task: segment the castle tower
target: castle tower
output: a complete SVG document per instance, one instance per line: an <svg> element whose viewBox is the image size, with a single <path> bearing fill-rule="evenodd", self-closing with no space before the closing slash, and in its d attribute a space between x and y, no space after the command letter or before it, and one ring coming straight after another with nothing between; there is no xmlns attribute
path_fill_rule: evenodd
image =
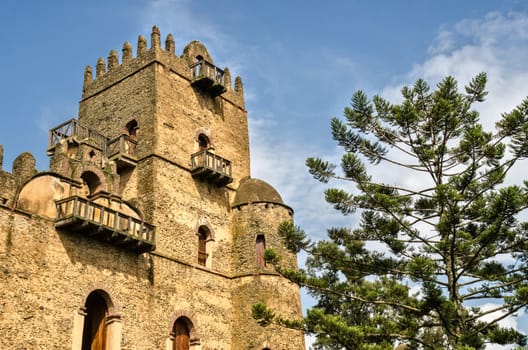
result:
<svg viewBox="0 0 528 350"><path fill-rule="evenodd" d="M229 69L219 69L203 44L193 40L176 56L174 38L169 34L162 49L159 28L153 27L149 43L139 35L135 58L131 44L124 43L121 57L112 49L106 59L99 58L94 69L86 67L78 117L51 129L49 143L50 171L36 174L29 156L21 157L20 176L1 171L0 181L13 187L0 204L0 261L5 267L1 283L15 287L6 296L6 307L13 311L13 320L0 319L0 334L31 328L34 337L0 336L0 348L11 348L19 345L52 348L71 344L72 349L255 349L305 349L301 332L260 327L251 317L251 305L264 301L285 317L300 318L299 290L264 263L262 253L267 246L277 249L289 266L296 267L296 257L286 250L276 232L279 222L292 219L293 212L269 184L250 177L249 140L242 81L238 76L232 85Z"/></svg>
<svg viewBox="0 0 528 350"><path fill-rule="evenodd" d="M297 268L297 261L296 256L288 251L284 246L277 232L278 225L282 222L292 220L293 210L285 204L279 194L270 184L258 179L245 178L241 181L233 202L233 223L232 227L234 248L233 255L235 274L238 278L234 279L233 292L234 317L235 327L246 337L234 339L233 344L235 349L248 348L255 349L294 348L296 333L291 334L291 339L285 338L283 329L271 326L263 333L262 328L254 327L254 322L247 310L247 305L263 303L272 308L283 317L291 319L299 319L300 301L299 291L295 286L276 274L272 266L267 266L263 256L265 248L273 248L281 257L281 265L288 268Z"/></svg>

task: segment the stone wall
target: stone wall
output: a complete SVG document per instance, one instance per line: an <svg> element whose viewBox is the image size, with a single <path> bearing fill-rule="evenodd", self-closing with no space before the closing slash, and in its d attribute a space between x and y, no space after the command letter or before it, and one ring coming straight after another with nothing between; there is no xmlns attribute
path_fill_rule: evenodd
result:
<svg viewBox="0 0 528 350"><path fill-rule="evenodd" d="M283 328L273 325L261 328L251 316L251 306L257 303L264 303L275 311L277 316L294 320L302 318L299 292L299 288L295 285L278 276L263 274L254 274L256 275L237 278L234 283L233 306L234 313L233 324L233 340L232 349L240 349L261 350L265 348L277 350L305 349L303 332Z"/></svg>
<svg viewBox="0 0 528 350"><path fill-rule="evenodd" d="M272 265L261 268L256 268L256 254L255 249L256 237L261 234L265 235L266 247L276 250L282 259L281 264L286 267L293 268L297 268L297 260L296 256L288 251L285 247L281 238L277 233L277 229L280 223L292 220L292 213L291 209L283 205L271 203L255 203L234 208L232 229L233 235L233 259L235 267L235 274L243 275L258 272L274 272Z"/></svg>
<svg viewBox="0 0 528 350"><path fill-rule="evenodd" d="M0 256L1 272L0 277L2 286L9 286L9 290L3 290L3 297L0 303L0 349L67 349L71 343L74 314L83 306L88 293L96 289L105 290L120 311L122 327L122 349L163 349L171 330L175 315L182 314L190 316L195 323L202 349L231 349L230 326L233 311L231 301L231 279L227 276L216 274L158 255L137 255L75 233L56 232L52 220L10 211L0 208L0 229L2 242Z"/></svg>
<svg viewBox="0 0 528 350"><path fill-rule="evenodd" d="M161 159L154 159L153 164L155 171L155 179L152 194L156 199L152 213L152 223L157 226L157 251L187 262L191 264L196 264L198 260L198 229L201 225L209 227L213 236L212 270L227 274L231 274L231 239L229 213L229 194L231 190L225 187L219 188L212 184L195 180L190 175L188 171Z"/></svg>

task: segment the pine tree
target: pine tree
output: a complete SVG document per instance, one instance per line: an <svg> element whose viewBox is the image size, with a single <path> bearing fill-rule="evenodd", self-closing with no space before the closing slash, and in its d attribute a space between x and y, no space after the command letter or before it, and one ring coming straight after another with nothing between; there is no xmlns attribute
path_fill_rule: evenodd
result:
<svg viewBox="0 0 528 350"><path fill-rule="evenodd" d="M279 272L307 289L317 302L303 320L286 320L274 315L273 311L260 304L253 307L253 314L263 325L274 322L317 334L317 349L392 349L399 343L414 349L482 349L489 343L526 345L526 336L515 330L499 327L499 321L528 306L528 224L519 217L528 206L528 183L511 184L504 182L513 166L528 156L528 98L512 111L501 115L494 132L484 130L474 105L485 100L486 73L474 77L461 93L453 76L444 78L433 92L424 80L402 89L403 101L395 105L375 95L371 102L361 90L353 94L351 106L344 109L344 120L335 118L330 122L333 138L343 150L339 174L336 166L319 158L308 158L306 163L313 177L322 182L337 181L343 188L328 188L325 193L325 200L345 215L360 215L358 228L329 228L327 240L311 242L300 228L286 222L278 228L289 249L295 252L305 250L308 254L305 268L297 271L280 268L280 256L272 250L266 251L266 259L274 264ZM375 167L384 167L396 176L391 183L381 183L368 172ZM496 305L491 309L479 308L485 303ZM404 177L417 179L407 186Z"/></svg>

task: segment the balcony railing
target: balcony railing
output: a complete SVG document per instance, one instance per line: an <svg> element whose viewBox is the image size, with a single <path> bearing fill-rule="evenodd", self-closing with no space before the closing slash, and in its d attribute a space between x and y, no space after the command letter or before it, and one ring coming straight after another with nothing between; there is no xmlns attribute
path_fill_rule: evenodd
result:
<svg viewBox="0 0 528 350"><path fill-rule="evenodd" d="M133 139L127 134L123 134L112 140L107 143L107 157L111 160L115 160L118 168L131 167L135 167L137 163L136 152L137 141Z"/></svg>
<svg viewBox="0 0 528 350"><path fill-rule="evenodd" d="M127 134L123 134L112 140L96 131L80 124L77 119L71 119L50 130L48 152L51 156L53 154L52 150L62 139L72 139L79 141L86 139L93 139L97 147L101 149L104 155L108 158L116 161L118 169L126 167L135 167L137 163L136 152L137 141L133 139Z"/></svg>
<svg viewBox="0 0 528 350"><path fill-rule="evenodd" d="M79 124L78 120L74 119L71 119L50 130L49 138L49 142L48 149L53 147L63 139L70 138L76 138L80 140L89 138L95 141L97 147L101 148L106 154L106 149L109 139L105 136L98 132L87 127L83 126Z"/></svg>
<svg viewBox="0 0 528 350"><path fill-rule="evenodd" d="M207 150L203 150L196 153L191 156L191 174L195 177L210 181L220 186L222 186L232 182L232 171L231 162Z"/></svg>
<svg viewBox="0 0 528 350"><path fill-rule="evenodd" d="M155 228L151 225L141 220L125 214L78 196L73 196L60 200L56 201L57 215L55 222L55 227L66 230L78 232L126 249L140 253L155 250Z"/></svg>
<svg viewBox="0 0 528 350"><path fill-rule="evenodd" d="M208 92L214 96L218 96L226 91L225 82L225 78L224 71L220 69L214 65L202 59L195 63L190 66L191 74L191 80L192 84Z"/></svg>

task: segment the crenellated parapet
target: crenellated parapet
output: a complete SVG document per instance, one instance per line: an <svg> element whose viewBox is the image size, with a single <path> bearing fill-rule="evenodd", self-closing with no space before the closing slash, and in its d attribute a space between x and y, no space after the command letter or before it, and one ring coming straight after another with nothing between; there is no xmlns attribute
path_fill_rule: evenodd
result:
<svg viewBox="0 0 528 350"><path fill-rule="evenodd" d="M102 56L98 59L95 68L95 78L92 67L85 67L82 100L88 99L93 96L144 69L155 63L159 64L164 68L186 79L196 87L210 93L214 97L219 95L244 109L244 97L241 78L236 76L234 89L231 85L231 75L228 68L221 69L215 66L212 58L203 44L197 41L190 42L183 50L181 57L176 54L176 45L172 33L166 36L164 48L161 44L161 35L158 27L154 26L151 33L149 48L146 38L142 35L138 36L136 54L134 58L132 45L126 41L123 45L120 63L119 54L114 50L110 51L106 60ZM214 87L202 87L209 82ZM198 84L195 83L200 80Z"/></svg>
<svg viewBox="0 0 528 350"><path fill-rule="evenodd" d="M34 156L28 152L24 152L17 157L13 162L11 173L7 171L2 170L3 156L3 149L1 144L0 147L0 205L12 206L17 192L22 185L37 173L36 166L36 162Z"/></svg>

